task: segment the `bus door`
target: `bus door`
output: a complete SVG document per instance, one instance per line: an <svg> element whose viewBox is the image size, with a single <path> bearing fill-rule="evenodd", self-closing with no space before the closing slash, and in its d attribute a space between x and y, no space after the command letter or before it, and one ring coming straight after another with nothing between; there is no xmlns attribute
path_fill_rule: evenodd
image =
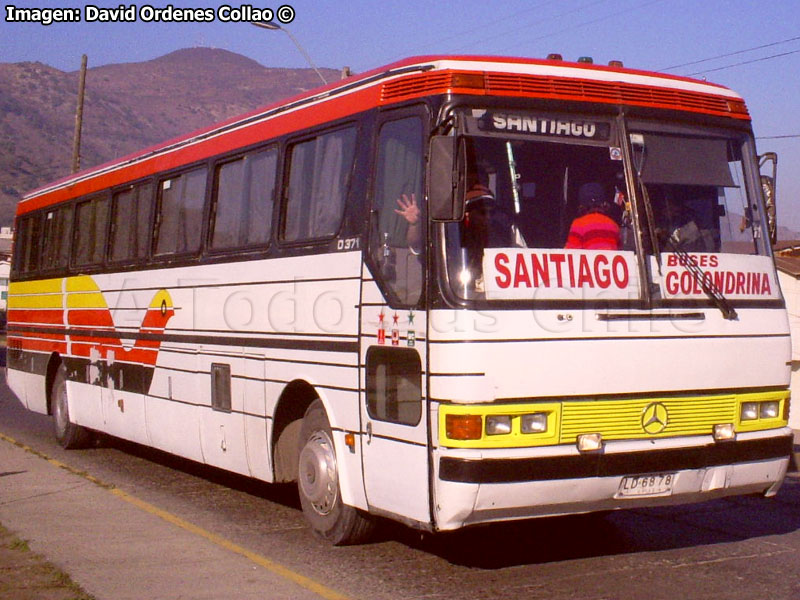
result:
<svg viewBox="0 0 800 600"><path fill-rule="evenodd" d="M422 309L425 256L425 213L423 205L423 125L428 120L422 109L394 111L382 120L378 132L367 263L363 271L361 326L362 338L361 356L363 390L361 404L363 474L367 499L371 510L390 513L424 523L430 523L428 426L423 371L426 363L424 337L426 316Z"/></svg>

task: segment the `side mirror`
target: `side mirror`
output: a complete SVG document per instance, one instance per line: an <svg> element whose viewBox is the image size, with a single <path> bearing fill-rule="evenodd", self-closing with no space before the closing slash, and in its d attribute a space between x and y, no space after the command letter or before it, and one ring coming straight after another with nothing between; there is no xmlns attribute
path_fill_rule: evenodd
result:
<svg viewBox="0 0 800 600"><path fill-rule="evenodd" d="M769 152L759 156L759 170L767 163L772 163L772 175L767 175L761 174L760 179L766 213L768 233L771 245L777 244L777 231L776 190L777 158L777 154L773 152Z"/></svg>
<svg viewBox="0 0 800 600"><path fill-rule="evenodd" d="M458 138L454 136L432 136L430 143L430 148L427 177L428 199L428 208L430 217L433 221L446 222L460 221L464 217L463 185L458 176L457 142Z"/></svg>

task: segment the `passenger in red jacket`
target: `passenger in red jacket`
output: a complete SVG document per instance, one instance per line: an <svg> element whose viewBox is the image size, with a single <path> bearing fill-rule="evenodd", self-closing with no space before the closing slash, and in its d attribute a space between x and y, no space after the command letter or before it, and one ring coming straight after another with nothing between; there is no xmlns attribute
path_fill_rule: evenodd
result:
<svg viewBox="0 0 800 600"><path fill-rule="evenodd" d="M578 196L578 216L572 223L567 238L565 249L618 250L620 246L620 227L614 216L616 207L610 200L606 199L603 186L598 183L590 183L580 186Z"/></svg>

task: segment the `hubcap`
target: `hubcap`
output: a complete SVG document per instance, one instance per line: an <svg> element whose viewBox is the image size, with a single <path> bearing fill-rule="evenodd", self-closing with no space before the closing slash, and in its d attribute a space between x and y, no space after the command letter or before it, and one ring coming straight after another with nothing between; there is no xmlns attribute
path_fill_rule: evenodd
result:
<svg viewBox="0 0 800 600"><path fill-rule="evenodd" d="M317 513L323 516L329 514L334 507L338 494L338 480L336 459L332 441L325 431L317 431L308 440L301 452L299 460L299 481L301 492Z"/></svg>

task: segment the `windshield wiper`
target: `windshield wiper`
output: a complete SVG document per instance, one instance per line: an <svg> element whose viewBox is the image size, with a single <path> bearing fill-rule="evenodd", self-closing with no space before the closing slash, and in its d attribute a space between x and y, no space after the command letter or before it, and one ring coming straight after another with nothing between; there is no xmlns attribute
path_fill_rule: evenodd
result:
<svg viewBox="0 0 800 600"><path fill-rule="evenodd" d="M722 313L724 318L728 320L737 320L738 314L725 297L703 270L697 265L695 260L685 251L679 249L670 238L667 238L666 245L669 251L677 255L679 259L678 264L685 267L692 275L703 291L706 295Z"/></svg>
<svg viewBox="0 0 800 600"><path fill-rule="evenodd" d="M516 170L516 163L511 142L507 140L506 144L506 148L512 192L514 203L514 209L515 215L519 215L521 210L519 188L519 179L520 177Z"/></svg>
<svg viewBox="0 0 800 600"><path fill-rule="evenodd" d="M705 294L720 311L725 319L734 320L738 318L738 314L725 297L713 282L686 251L680 249L670 236L664 241L667 249L678 256L680 265L687 269ZM639 134L631 134L631 147L640 151L639 161L634 155L635 166L634 170L639 188L642 193L642 198L648 224L648 230L652 248L656 260L659 276L662 276L662 264L661 251L655 224L653 212L646 184L643 180L642 175L645 159L645 150L644 137Z"/></svg>
<svg viewBox="0 0 800 600"><path fill-rule="evenodd" d="M645 210L649 237L652 250L656 260L659 276L662 276L662 266L661 253L658 241L654 217L648 191L642 177L646 158L644 135L633 133L629 136L631 154L633 162L633 170L636 177L636 182L640 190Z"/></svg>
<svg viewBox="0 0 800 600"><path fill-rule="evenodd" d="M648 227L648 232L651 243L651 248L656 259L659 275L662 275L661 267L662 263L661 253L652 206L647 188L641 177L640 173L637 173L637 179L642 195L643 202L645 210Z"/></svg>

